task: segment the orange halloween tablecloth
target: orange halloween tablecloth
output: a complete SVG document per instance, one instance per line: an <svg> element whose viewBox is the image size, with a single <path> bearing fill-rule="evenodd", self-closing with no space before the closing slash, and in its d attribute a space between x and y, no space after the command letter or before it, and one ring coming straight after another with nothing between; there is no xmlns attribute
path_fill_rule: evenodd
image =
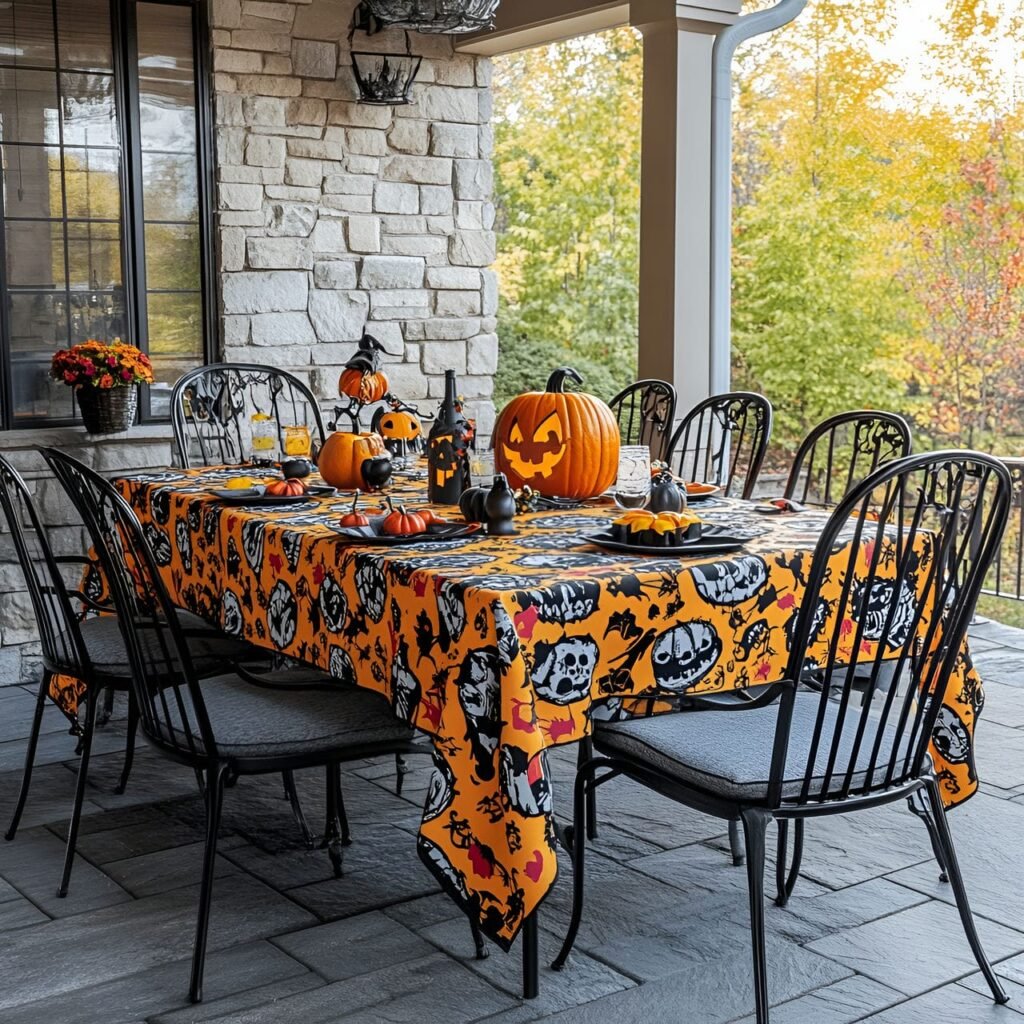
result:
<svg viewBox="0 0 1024 1024"><path fill-rule="evenodd" d="M342 543L333 528L349 502L339 497L274 508L224 507L209 492L243 470L159 471L118 481L140 518L172 595L180 604L237 635L388 695L397 713L433 737L436 759L419 838L420 856L467 912L478 912L484 931L506 948L557 877L552 794L543 751L585 737L592 714L613 715L630 695L663 691L716 692L781 678L812 550L826 517L818 512L774 518L757 515L743 502L715 499L700 506L704 519L750 539L737 553L686 560L605 553L586 543L583 535L605 527L617 511L607 506L518 517L518 535L499 539L480 535L387 548ZM983 692L965 649L933 739L934 757L948 804L961 802L977 788L971 739ZM399 483L391 492L407 506L424 501L423 484Z"/></svg>

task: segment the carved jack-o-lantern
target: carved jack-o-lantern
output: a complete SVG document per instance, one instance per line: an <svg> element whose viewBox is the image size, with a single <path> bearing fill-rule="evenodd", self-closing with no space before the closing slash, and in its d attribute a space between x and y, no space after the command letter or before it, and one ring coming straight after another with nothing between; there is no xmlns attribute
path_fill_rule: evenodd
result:
<svg viewBox="0 0 1024 1024"><path fill-rule="evenodd" d="M606 404L596 397L583 393L566 393L563 388L567 378L582 384L580 374L569 368L560 368L551 375L545 392L532 392L514 398L502 412L495 427L495 459L498 470L505 473L514 489L527 485L544 494L575 498L593 497L606 491L615 481L618 467L620 437L615 417Z"/></svg>
<svg viewBox="0 0 1024 1024"><path fill-rule="evenodd" d="M391 408L381 407L372 418L372 430L383 437L388 448L395 453L420 451L423 446L423 426L414 408L395 402Z"/></svg>
<svg viewBox="0 0 1024 1024"><path fill-rule="evenodd" d="M431 465L432 471L435 475L437 488L442 488L451 480L459 468L459 460L460 456L454 445L454 439L450 433L433 437L430 442L432 452Z"/></svg>

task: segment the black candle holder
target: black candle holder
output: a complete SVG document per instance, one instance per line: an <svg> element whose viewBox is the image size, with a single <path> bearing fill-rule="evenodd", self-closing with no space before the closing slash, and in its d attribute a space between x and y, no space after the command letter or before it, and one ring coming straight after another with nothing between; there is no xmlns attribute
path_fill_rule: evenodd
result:
<svg viewBox="0 0 1024 1024"><path fill-rule="evenodd" d="M359 102L372 105L393 106L407 105L411 103L411 92L422 63L422 57L407 54L389 53L374 53L353 51L351 55L353 71L359 92Z"/></svg>

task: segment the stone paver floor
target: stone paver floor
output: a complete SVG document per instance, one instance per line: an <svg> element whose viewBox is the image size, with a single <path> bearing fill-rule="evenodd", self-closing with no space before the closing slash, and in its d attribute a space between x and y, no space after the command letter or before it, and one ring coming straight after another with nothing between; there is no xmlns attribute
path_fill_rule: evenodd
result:
<svg viewBox="0 0 1024 1024"><path fill-rule="evenodd" d="M601 789L602 829L591 855L586 915L571 969L559 975L543 968L540 999L527 1003L519 999L519 949L477 963L466 923L416 857L414 840L427 779L426 764L417 766L401 799L394 795L391 762L350 765L344 787L356 843L346 852L346 877L334 881L325 853L303 850L277 779L244 780L227 794L203 1005L185 1005L202 844L203 809L192 775L141 747L127 795L112 794L122 762L123 718L110 722L97 741L71 894L61 901L55 895L76 771L73 744L57 711L47 709L34 785L19 838L0 845L0 1020L5 1024L178 1024L197 1020L229 1024L311 1024L379 1022L671 1022L709 1024L753 1020L745 877L726 856L727 841L720 823L682 809L624 781ZM1024 890L1019 884L1024 815L1024 633L987 622L975 628L974 653L987 686L988 702L977 740L982 793L950 816L983 938L1012 999L1008 1007L993 1007L964 940L947 885L940 885L924 829L902 806L810 824L803 878L788 909L767 908L774 1024L1024 1022ZM0 821L6 823L15 799L34 698L27 688L0 689ZM564 862L559 886L542 907L542 958L550 960L567 923L569 868ZM307 814L322 806L322 780L314 771L299 778ZM569 750L554 760L563 806L574 757Z"/></svg>

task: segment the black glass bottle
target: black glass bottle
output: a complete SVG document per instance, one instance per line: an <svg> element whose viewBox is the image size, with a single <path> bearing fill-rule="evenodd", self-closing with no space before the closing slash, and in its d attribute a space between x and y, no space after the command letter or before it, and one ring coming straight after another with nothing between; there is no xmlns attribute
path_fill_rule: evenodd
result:
<svg viewBox="0 0 1024 1024"><path fill-rule="evenodd" d="M468 461L469 424L458 408L455 370L447 370L445 377L445 394L428 439L428 498L434 504L457 505L465 488L470 484Z"/></svg>

